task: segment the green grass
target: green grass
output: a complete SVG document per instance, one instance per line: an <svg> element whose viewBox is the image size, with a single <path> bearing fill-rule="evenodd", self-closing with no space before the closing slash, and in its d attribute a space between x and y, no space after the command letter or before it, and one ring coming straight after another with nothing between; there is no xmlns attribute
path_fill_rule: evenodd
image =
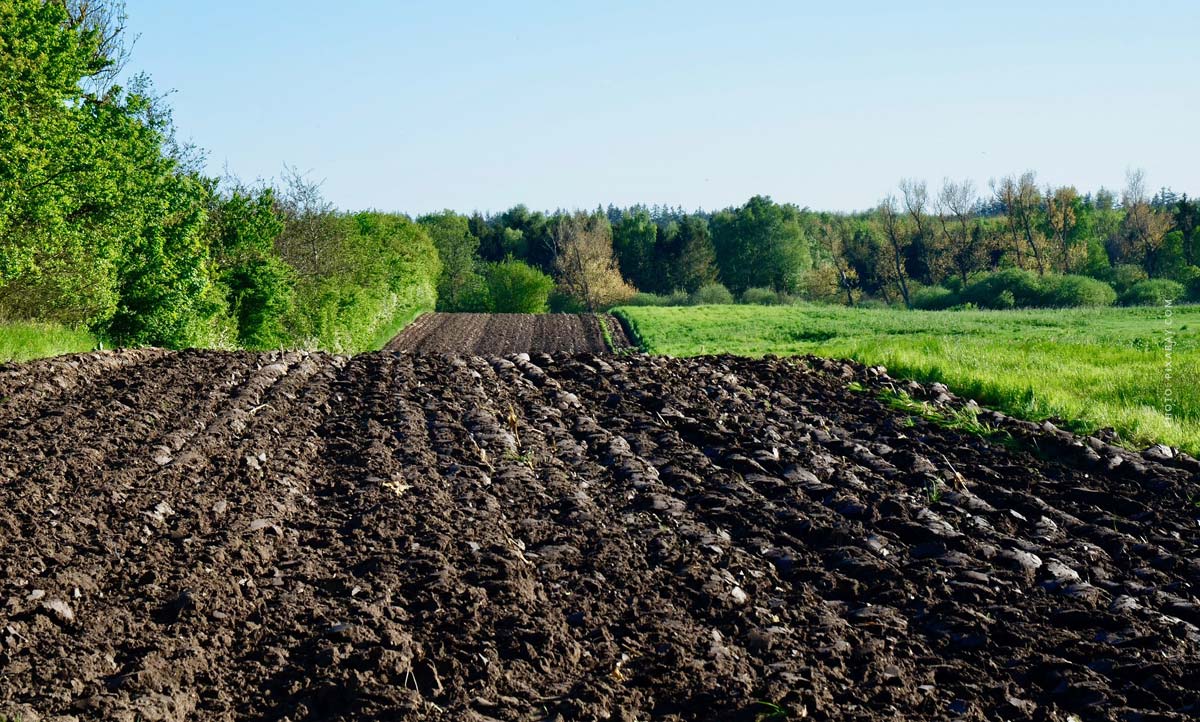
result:
<svg viewBox="0 0 1200 722"><path fill-rule="evenodd" d="M818 306L700 306L696 307L626 307L617 309L646 351L681 356L727 353L749 356L811 354L885 365L893 377L942 382L958 393L1021 418L1036 420L1054 417L1080 433L1111 425L1127 443L1140 447L1161 441L1200 456L1200 386L1193 381L1200 376L1200 306L1175 306L1169 319L1163 308L1124 308L1006 311L956 311L934 312ZM1167 370L1168 338L1172 344L1169 382ZM1166 411L1168 393L1173 407L1169 416Z"/></svg>
<svg viewBox="0 0 1200 722"><path fill-rule="evenodd" d="M0 326L0 362L22 361L70 353L91 351L99 345L97 339L85 331L76 330L54 324L33 322L2 322Z"/></svg>

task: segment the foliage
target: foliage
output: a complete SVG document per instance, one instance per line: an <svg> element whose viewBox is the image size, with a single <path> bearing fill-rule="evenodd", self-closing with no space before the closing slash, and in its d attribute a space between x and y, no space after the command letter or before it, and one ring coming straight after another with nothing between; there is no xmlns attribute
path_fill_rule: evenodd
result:
<svg viewBox="0 0 1200 722"><path fill-rule="evenodd" d="M711 227L719 277L723 284L739 294L754 286L768 287L792 293L799 286L801 274L812 265L808 241L801 228L799 211L795 207L778 205L765 196L755 196L740 208L721 211L712 218Z"/></svg>
<svg viewBox="0 0 1200 722"><path fill-rule="evenodd" d="M1180 301L1184 298L1185 290L1182 284L1166 279L1152 279L1139 282L1130 287L1120 298L1120 305L1125 306L1162 306L1168 301L1173 302Z"/></svg>
<svg viewBox="0 0 1200 722"><path fill-rule="evenodd" d="M553 232L556 259L555 270L560 290L590 312L609 307L629 298L636 292L622 277L613 253L612 230L605 216L577 213L559 218Z"/></svg>
<svg viewBox="0 0 1200 722"><path fill-rule="evenodd" d="M422 216L417 221L429 234L437 250L442 267L437 286L437 309L445 311L475 310L480 301L480 290L483 285L483 280L477 269L480 240L471 234L468 219L447 209L441 213Z"/></svg>
<svg viewBox="0 0 1200 722"><path fill-rule="evenodd" d="M1021 269L1012 268L992 273L981 273L971 278L961 294L963 301L973 303L982 308L997 308L1030 307L1039 305L1041 298L1039 281L1035 273Z"/></svg>
<svg viewBox="0 0 1200 722"><path fill-rule="evenodd" d="M207 340L203 332L209 319L223 309L208 294L211 281L208 252L204 237L206 190L195 180L184 177L170 179L164 183L155 205L139 235L128 240L117 263L117 283L118 301L113 316L101 328L104 335L119 345L158 345L176 348L201 345Z"/></svg>
<svg viewBox="0 0 1200 722"><path fill-rule="evenodd" d="M1101 278L1111 284L1119 295L1123 295L1134 285L1148 279L1148 275L1141 267L1130 264L1121 264L1105 270Z"/></svg>
<svg viewBox="0 0 1200 722"><path fill-rule="evenodd" d="M786 304L789 300L786 295L769 288L760 288L752 287L743 292L741 302L745 304L756 305L775 305Z"/></svg>
<svg viewBox="0 0 1200 722"><path fill-rule="evenodd" d="M735 301L732 293L723 285L719 283L712 283L699 288L696 292L691 295L690 300L691 305L704 305L731 304Z"/></svg>
<svg viewBox="0 0 1200 722"><path fill-rule="evenodd" d="M511 259L488 265L485 272L486 285L488 290L488 310L497 313L545 313L548 309L548 300L551 292L554 288L554 281L550 276L523 262Z"/></svg>
<svg viewBox="0 0 1200 722"><path fill-rule="evenodd" d="M1186 299L1191 302L1200 302L1200 267L1194 266L1187 266L1178 274L1176 278L1185 288Z"/></svg>
<svg viewBox="0 0 1200 722"><path fill-rule="evenodd" d="M682 355L729 353L754 356L766 354L815 354L886 366L894 377L943 382L958 393L1020 417L1036 420L1052 417L1071 420L1070 427L1087 433L1106 426L1114 427L1127 442L1140 446L1161 442L1178 446L1193 454L1200 452L1200 387L1189 382L1200 372L1200 306L1178 306L1168 319L1161 308L1108 308L1053 310L931 312L896 309L860 309L835 306L783 307L708 306L693 308L624 307L616 309L649 352ZM1164 375L1166 329L1171 331L1174 374ZM1174 410L1168 415L1163 404L1169 389Z"/></svg>
<svg viewBox="0 0 1200 722"><path fill-rule="evenodd" d="M682 290L678 290L669 294L658 294L642 292L637 293L623 304L633 306L682 306L690 304L690 297L688 293Z"/></svg>
<svg viewBox="0 0 1200 722"><path fill-rule="evenodd" d="M268 188L252 191L236 187L226 198L214 198L209 227L211 252L214 257L214 270L229 313L235 322L237 344L243 348L266 349L286 344L288 338L283 322L294 305L295 270L275 254L274 243L284 228L283 220L277 215L274 190Z"/></svg>
<svg viewBox="0 0 1200 722"><path fill-rule="evenodd" d="M1062 276L1048 275L1041 278L1041 298L1038 305L1046 307L1100 307L1113 305L1117 298L1116 291L1108 284L1096 279L1077 275L1066 275Z"/></svg>
<svg viewBox="0 0 1200 722"><path fill-rule="evenodd" d="M924 310L944 310L954 307L960 303L958 294L947 288L935 285L921 288L914 291L911 300L913 308Z"/></svg>

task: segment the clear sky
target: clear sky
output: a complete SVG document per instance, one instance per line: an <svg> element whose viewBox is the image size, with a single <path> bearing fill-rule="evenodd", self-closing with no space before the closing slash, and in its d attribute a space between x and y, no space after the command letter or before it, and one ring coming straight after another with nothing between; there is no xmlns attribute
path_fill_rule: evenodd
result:
<svg viewBox="0 0 1200 722"><path fill-rule="evenodd" d="M1084 190L1121 187L1127 167L1145 168L1148 185L1200 194L1200 7L1196 0L812 2L605 1L407 2L400 0L212 0L194 3L128 0L131 32L140 34L131 67L148 72L161 90L170 89L180 134L208 150L210 172L229 170L246 179L277 177L285 163L311 172L338 207L420 212L440 209L499 211L518 203L544 209L656 203L713 209L741 203L755 193L819 209L853 210L871 206L903 177L972 178L986 192L988 178L1033 169L1042 183L1071 183Z"/></svg>

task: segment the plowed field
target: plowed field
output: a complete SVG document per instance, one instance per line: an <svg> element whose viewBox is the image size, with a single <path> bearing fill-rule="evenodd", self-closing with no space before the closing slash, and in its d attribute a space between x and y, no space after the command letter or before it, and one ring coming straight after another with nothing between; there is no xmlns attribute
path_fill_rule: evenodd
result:
<svg viewBox="0 0 1200 722"><path fill-rule="evenodd" d="M421 353L455 353L471 355L490 356L518 353L561 352L570 353L601 353L628 348L630 344L620 324L612 315L539 314L429 313L424 315L411 324L387 346L388 350ZM608 335L616 349L610 349L601 323L608 326Z"/></svg>
<svg viewBox="0 0 1200 722"><path fill-rule="evenodd" d="M1160 448L1142 457L1109 445L983 412L1005 443L933 425L879 403L874 393L897 384L877 370L811 359L668 358L556 354L497 358L379 353L349 359L322 355L143 351L91 354L0 368L0 714L31 720L768 720L1188 720L1200 716L1200 561L1197 462ZM961 403L938 388L910 392L952 407Z"/></svg>

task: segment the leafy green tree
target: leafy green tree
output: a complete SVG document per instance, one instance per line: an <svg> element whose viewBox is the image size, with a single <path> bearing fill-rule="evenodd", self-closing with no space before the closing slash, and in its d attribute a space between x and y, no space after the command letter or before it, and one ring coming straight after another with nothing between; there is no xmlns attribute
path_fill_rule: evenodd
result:
<svg viewBox="0 0 1200 722"><path fill-rule="evenodd" d="M115 304L114 278L116 249L110 233L88 234L114 211L115 179L97 170L107 164L103 146L89 130L89 126L104 125L112 115L82 94L80 81L104 67L96 56L98 44L95 33L77 32L68 27L66 10L61 4L39 0L0 0L0 305L9 314L26 315L37 313L63 321L91 321L111 315Z"/></svg>
<svg viewBox="0 0 1200 722"><path fill-rule="evenodd" d="M717 269L715 252L707 221L699 215L684 215L679 221L670 223L664 235L662 254L666 259L664 275L667 281L662 291L684 290L689 294L708 284L716 283Z"/></svg>
<svg viewBox="0 0 1200 722"><path fill-rule="evenodd" d="M480 240L472 235L467 217L446 210L441 213L424 215L417 221L429 234L438 251L442 269L438 284L438 309L447 311L466 310L466 306L471 305L483 280L477 270Z"/></svg>
<svg viewBox="0 0 1200 722"><path fill-rule="evenodd" d="M612 224L613 247L622 276L638 288L655 292L669 291L665 284L666 276L664 265L656 250L659 229L644 208L637 208L623 212L617 223Z"/></svg>
<svg viewBox="0 0 1200 722"><path fill-rule="evenodd" d="M211 246L214 257L217 278L224 293L229 311L236 320L238 345L246 348L265 349L286 344L289 338L285 328L285 319L291 310L294 296L295 271L275 253L275 244L284 229L284 222L277 212L275 193L270 187L254 191L238 187L228 197L215 201L210 224Z"/></svg>
<svg viewBox="0 0 1200 722"><path fill-rule="evenodd" d="M156 345L179 348L198 344L202 339L202 329L205 322L221 309L212 303L208 292L210 281L208 255L204 235L206 189L197 179L186 177L170 177L158 189L158 203L147 210L147 221L136 238L129 239L117 264L119 302L113 315L102 328L106 335L120 345Z"/></svg>
<svg viewBox="0 0 1200 722"><path fill-rule="evenodd" d="M554 287L554 281L550 276L527 264L510 258L504 261L488 265L485 274L486 284L488 291L488 310L497 313L546 313L548 306L548 299Z"/></svg>
<svg viewBox="0 0 1200 722"><path fill-rule="evenodd" d="M1183 241L1183 250L1185 263L1190 266L1197 264L1200 260L1200 216L1200 200L1190 200L1185 192L1177 201L1173 210L1173 224L1175 229L1181 232Z"/></svg>
<svg viewBox="0 0 1200 722"><path fill-rule="evenodd" d="M777 205L767 196L755 196L740 208L722 211L713 217L711 224L715 253L721 281L738 295L751 287L769 287L779 291L792 292L798 287L802 273L812 265L808 241L803 232L796 208Z"/></svg>

